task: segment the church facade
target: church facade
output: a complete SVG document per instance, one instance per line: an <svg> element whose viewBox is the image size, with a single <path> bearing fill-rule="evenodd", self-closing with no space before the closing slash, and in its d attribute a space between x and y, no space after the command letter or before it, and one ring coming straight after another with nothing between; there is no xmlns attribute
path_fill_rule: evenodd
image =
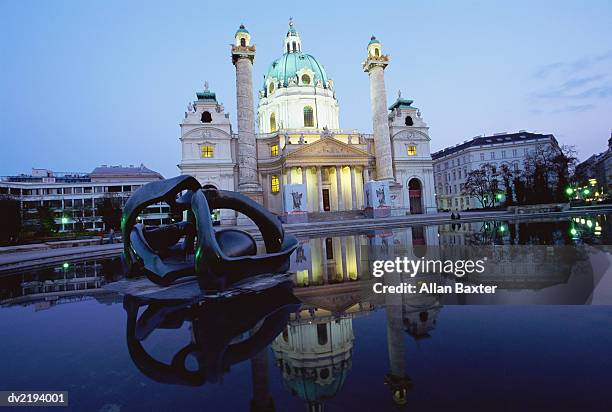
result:
<svg viewBox="0 0 612 412"><path fill-rule="evenodd" d="M304 184L306 212L317 213L364 210L366 185L371 180L386 182L389 187L389 203L394 214L436 212L433 171L428 130L419 110L412 105L413 101L400 97L388 108L384 80L384 70L391 60L382 51L382 44L374 37L370 40L362 69L369 75L373 134L340 127L339 110L334 83L318 60L303 51L301 38L290 21L281 56L269 65L262 84L254 91L252 71L256 50L249 33L242 25L236 33L232 49L232 61L236 69L237 130L231 125L229 115L206 84L204 91L196 93L197 100L189 104L181 125L182 160L178 167L182 173L193 175L205 186L228 190L238 190L280 215L286 213L283 192L284 185ZM232 224L237 221L233 212L221 210L222 223ZM253 107L253 97L256 92L259 98L257 108Z"/></svg>

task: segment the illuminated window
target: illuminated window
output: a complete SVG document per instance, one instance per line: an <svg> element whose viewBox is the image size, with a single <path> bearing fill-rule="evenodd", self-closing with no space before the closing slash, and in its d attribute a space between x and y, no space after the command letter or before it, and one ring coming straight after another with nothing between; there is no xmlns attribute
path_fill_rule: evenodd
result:
<svg viewBox="0 0 612 412"><path fill-rule="evenodd" d="M271 132L275 132L277 130L277 126L276 122L275 113L272 113L270 116L270 130Z"/></svg>
<svg viewBox="0 0 612 412"><path fill-rule="evenodd" d="M275 144L270 147L271 156L278 156L278 149L279 149L278 145Z"/></svg>
<svg viewBox="0 0 612 412"><path fill-rule="evenodd" d="M209 158L213 157L213 146L209 145L203 145L201 149L201 152L202 158Z"/></svg>
<svg viewBox="0 0 612 412"><path fill-rule="evenodd" d="M303 74L301 80L302 80L302 84L307 85L311 84L310 83L310 78L307 74Z"/></svg>
<svg viewBox="0 0 612 412"><path fill-rule="evenodd" d="M416 145L409 145L407 148L407 152L408 156L416 156L417 154L417 149Z"/></svg>
<svg viewBox="0 0 612 412"><path fill-rule="evenodd" d="M304 127L314 127L314 120L313 111L312 107L308 106L305 106L303 110L304 122Z"/></svg>
<svg viewBox="0 0 612 412"><path fill-rule="evenodd" d="M378 48L375 48L375 53L374 53L376 57L379 57L380 56L380 52Z"/></svg>
<svg viewBox="0 0 612 412"><path fill-rule="evenodd" d="M268 89L270 94L274 92L274 84L273 82L269 84L269 89Z"/></svg>
<svg viewBox="0 0 612 412"><path fill-rule="evenodd" d="M274 193L278 193L280 189L279 181L279 177L276 175L272 175L271 178L271 192Z"/></svg>

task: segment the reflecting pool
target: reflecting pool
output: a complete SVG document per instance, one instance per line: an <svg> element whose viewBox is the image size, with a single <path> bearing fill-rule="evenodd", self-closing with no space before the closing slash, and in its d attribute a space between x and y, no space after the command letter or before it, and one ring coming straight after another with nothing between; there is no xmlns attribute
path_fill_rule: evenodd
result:
<svg viewBox="0 0 612 412"><path fill-rule="evenodd" d="M0 278L0 390L68 390L71 410L251 410L255 411L443 409L462 410L599 410L610 400L609 384L612 380L612 307L609 299L611 216L594 215L552 220L473 222L453 225L408 227L300 239L300 248L292 255L290 280L261 294L224 302L187 301L153 302L112 292L106 286L124 277L120 258L97 261L85 259ZM496 263L477 282L497 282L501 291L493 297L374 295L368 292L372 279L370 265L373 258L398 255L451 259L466 253L495 253Z"/></svg>

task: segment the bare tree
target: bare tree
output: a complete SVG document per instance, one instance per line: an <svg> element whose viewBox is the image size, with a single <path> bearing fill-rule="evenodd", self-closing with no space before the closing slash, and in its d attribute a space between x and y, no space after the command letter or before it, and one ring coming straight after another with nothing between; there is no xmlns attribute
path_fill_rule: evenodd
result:
<svg viewBox="0 0 612 412"><path fill-rule="evenodd" d="M495 166L489 163L485 163L481 167L468 173L467 178L462 193L469 196L474 197L480 202L483 207L495 207L496 193L498 189L498 180L499 174L496 169Z"/></svg>

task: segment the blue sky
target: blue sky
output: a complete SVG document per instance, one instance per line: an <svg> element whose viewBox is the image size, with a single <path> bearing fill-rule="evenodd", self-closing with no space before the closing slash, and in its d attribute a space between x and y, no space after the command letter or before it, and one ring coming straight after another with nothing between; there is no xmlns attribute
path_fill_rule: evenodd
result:
<svg viewBox="0 0 612 412"><path fill-rule="evenodd" d="M29 171L31 167L45 167L60 171L91 171L97 164L145 164L167 176L177 175L180 158L179 127L186 106L207 79L235 121L235 77L229 51L235 30L243 22L250 31L257 48L253 82L258 88L268 64L282 53L282 43L290 14L302 38L303 50L318 58L334 81L339 101L341 127L371 132L368 78L360 67L370 36L375 33L392 60L386 71L387 96L390 104L401 88L403 97L413 98L430 127L432 152L478 135L523 129L555 134L561 143L576 145L581 159L604 149L612 127L612 1L480 1L308 2L287 8L288 3L189 1L185 2L55 1L6 0L0 3L0 137L2 144L0 175Z"/></svg>

